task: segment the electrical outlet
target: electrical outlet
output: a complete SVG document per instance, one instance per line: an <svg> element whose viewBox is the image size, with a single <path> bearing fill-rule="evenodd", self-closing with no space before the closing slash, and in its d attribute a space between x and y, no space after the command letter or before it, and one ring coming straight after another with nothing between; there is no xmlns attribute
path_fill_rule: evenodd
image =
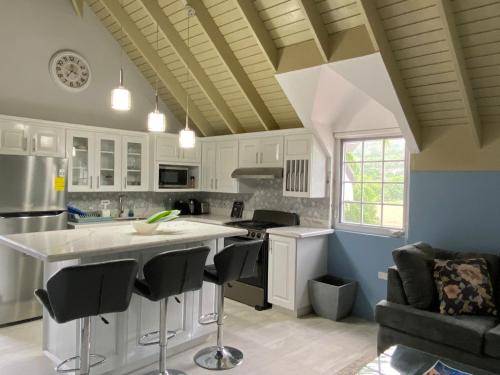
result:
<svg viewBox="0 0 500 375"><path fill-rule="evenodd" d="M383 280L388 280L388 273L386 272L378 272L378 279Z"/></svg>

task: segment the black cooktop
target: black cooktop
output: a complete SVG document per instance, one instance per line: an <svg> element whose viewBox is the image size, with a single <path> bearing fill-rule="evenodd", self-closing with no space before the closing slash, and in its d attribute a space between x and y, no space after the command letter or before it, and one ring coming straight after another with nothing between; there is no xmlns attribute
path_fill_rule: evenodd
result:
<svg viewBox="0 0 500 375"><path fill-rule="evenodd" d="M293 213L279 211L267 210L255 210L253 216L252 220L247 220L235 222L227 223L229 225L239 227L246 229L262 230L265 229L286 226L292 226L300 224L299 216L297 214Z"/></svg>

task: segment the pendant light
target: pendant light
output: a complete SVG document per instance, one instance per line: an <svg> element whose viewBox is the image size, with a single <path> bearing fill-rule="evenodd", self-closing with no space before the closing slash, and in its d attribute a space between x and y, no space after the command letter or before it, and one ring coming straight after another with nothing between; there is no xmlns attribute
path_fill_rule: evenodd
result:
<svg viewBox="0 0 500 375"><path fill-rule="evenodd" d="M182 148L191 148L195 147L196 138L195 136L195 132L189 128L189 94L186 88L186 111L185 128L180 131L179 136L179 146ZM188 50L190 50L190 18L195 15L195 10L188 5L186 5L187 13L187 42ZM186 66L187 72L187 78L186 82L188 83L190 76L189 64L187 62Z"/></svg>
<svg viewBox="0 0 500 375"><path fill-rule="evenodd" d="M120 45L120 67L119 86L111 91L111 105L112 109L122 111L127 111L131 109L131 95L128 89L125 88L123 84L123 78L122 55L123 53ZM121 24L120 28L121 32L122 30Z"/></svg>
<svg viewBox="0 0 500 375"><path fill-rule="evenodd" d="M148 131L153 132L165 132L166 128L166 122L165 115L159 111L158 104L158 78L156 75L155 92L155 107L154 111L150 112L148 115ZM156 52L158 52L158 24L156 27Z"/></svg>

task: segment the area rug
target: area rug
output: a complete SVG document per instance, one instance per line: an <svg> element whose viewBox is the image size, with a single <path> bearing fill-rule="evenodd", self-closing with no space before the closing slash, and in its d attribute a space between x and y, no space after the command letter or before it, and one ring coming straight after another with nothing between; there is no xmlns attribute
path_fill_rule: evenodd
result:
<svg viewBox="0 0 500 375"><path fill-rule="evenodd" d="M361 369L376 358L376 354L371 353L367 353L339 371L334 373L336 375L354 375L358 374Z"/></svg>

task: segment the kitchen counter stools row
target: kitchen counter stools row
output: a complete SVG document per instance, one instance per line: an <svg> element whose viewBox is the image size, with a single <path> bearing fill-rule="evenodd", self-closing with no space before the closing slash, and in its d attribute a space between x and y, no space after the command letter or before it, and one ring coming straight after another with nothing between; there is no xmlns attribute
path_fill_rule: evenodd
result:
<svg viewBox="0 0 500 375"><path fill-rule="evenodd" d="M51 318L60 324L79 319L81 320L80 345L80 355L65 360L56 367L57 372L77 372L81 375L90 374L90 369L104 362L106 357L90 353L91 341L91 318L99 316L105 323L104 314L127 311L133 292L151 301L160 302L160 318L158 335L159 339L153 342L146 340L154 334L148 333L143 336L143 345L159 344L159 369L148 373L148 375L158 374L183 375L183 371L167 370L166 364L168 339L176 335L167 330L167 309L169 297L201 289L204 280L218 285L216 320L218 326L217 335L217 346L201 350L193 359L201 367L220 370L233 368L241 363L244 355L237 349L223 346L222 341L223 305L223 284L244 277L250 277L253 273L262 241L252 241L228 246L214 256L214 265L204 266L211 248L203 246L180 250L168 251L158 254L144 264L142 271L143 277L137 277L138 267L137 261L132 259L117 260L67 267L60 270L47 281L46 289L36 289L35 294L47 311ZM75 362L75 368L67 368L70 362Z"/></svg>

